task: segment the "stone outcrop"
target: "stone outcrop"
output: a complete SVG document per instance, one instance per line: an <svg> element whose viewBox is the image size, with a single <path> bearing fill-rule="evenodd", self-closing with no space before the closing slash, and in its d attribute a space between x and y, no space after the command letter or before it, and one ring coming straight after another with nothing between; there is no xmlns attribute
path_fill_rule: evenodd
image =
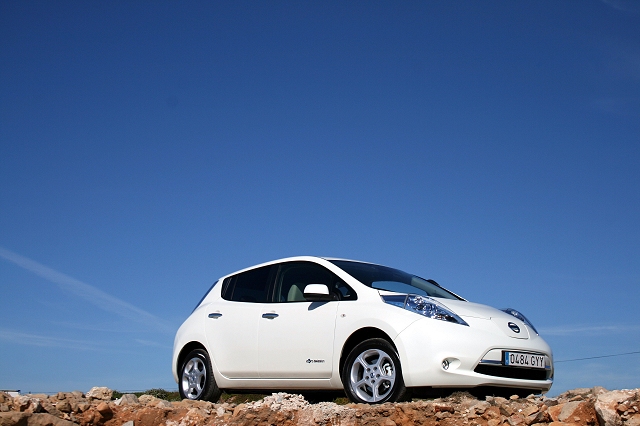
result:
<svg viewBox="0 0 640 426"><path fill-rule="evenodd" d="M94 388L85 395L81 392L61 393L53 395L22 395L15 397L0 392L0 426L124 426L257 425L293 425L394 426L403 425L450 426L457 425L480 426L540 426L544 425L561 426L640 426L640 389L609 391L599 387L587 389L575 389L553 398L532 395L525 397L514 395L508 399L488 396L483 400L479 400L466 393L458 393L446 398L376 405L355 404L339 405L329 401L311 404L298 394L275 393L259 401L241 404L188 401L170 402L151 395L136 396L128 393L116 400L111 400L113 393L109 388Z"/></svg>
<svg viewBox="0 0 640 426"><path fill-rule="evenodd" d="M113 390L106 387L93 387L87 392L86 397L88 399L104 400L108 401L112 399L113 394Z"/></svg>

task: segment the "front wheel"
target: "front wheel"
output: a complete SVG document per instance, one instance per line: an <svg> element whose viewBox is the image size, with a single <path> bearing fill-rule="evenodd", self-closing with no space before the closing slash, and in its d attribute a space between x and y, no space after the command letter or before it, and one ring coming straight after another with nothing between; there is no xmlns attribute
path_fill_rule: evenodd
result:
<svg viewBox="0 0 640 426"><path fill-rule="evenodd" d="M373 338L364 341L353 348L347 357L342 370L342 380L346 394L353 402L375 404L401 401L410 397L402 377L400 362L395 350L385 339Z"/></svg>
<svg viewBox="0 0 640 426"><path fill-rule="evenodd" d="M203 400L212 402L216 402L219 398L222 392L218 387L213 376L211 364L208 354L204 349L195 349L186 356L180 368L180 376L179 391L181 398L193 400Z"/></svg>

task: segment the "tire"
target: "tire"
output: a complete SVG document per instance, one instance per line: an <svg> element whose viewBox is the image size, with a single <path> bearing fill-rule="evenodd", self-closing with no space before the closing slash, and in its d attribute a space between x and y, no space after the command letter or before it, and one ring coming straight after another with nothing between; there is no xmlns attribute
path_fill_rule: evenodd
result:
<svg viewBox="0 0 640 426"><path fill-rule="evenodd" d="M342 381L346 395L354 402L358 403L379 404L387 402L394 402L403 401L409 398L409 392L404 384L400 362L395 349L385 340L380 338L373 338L364 341L353 348L347 357L342 369Z"/></svg>
<svg viewBox="0 0 640 426"><path fill-rule="evenodd" d="M208 354L204 349L195 349L186 356L180 367L179 384L179 392L182 399L197 400L216 402L220 397L222 392L218 387L213 376L211 364Z"/></svg>

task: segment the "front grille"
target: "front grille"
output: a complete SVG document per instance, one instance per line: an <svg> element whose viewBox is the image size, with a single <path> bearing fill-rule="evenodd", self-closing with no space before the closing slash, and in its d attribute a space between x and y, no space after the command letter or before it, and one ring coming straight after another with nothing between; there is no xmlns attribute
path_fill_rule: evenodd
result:
<svg viewBox="0 0 640 426"><path fill-rule="evenodd" d="M512 367L508 367L500 365L494 365L480 364L473 370L477 373L491 376L509 378L528 380L546 380L549 378L551 371L544 369L535 369Z"/></svg>

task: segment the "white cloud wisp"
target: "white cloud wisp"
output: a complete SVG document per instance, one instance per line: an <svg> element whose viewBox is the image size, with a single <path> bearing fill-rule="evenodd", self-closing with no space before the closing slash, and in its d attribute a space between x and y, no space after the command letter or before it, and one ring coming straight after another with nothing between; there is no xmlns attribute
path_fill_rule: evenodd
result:
<svg viewBox="0 0 640 426"><path fill-rule="evenodd" d="M97 288L50 268L35 261L6 249L0 247L0 256L6 260L13 263L22 268L58 285L63 290L70 292L103 310L143 325L155 331L166 333L172 333L176 330L172 325L152 314L129 303L112 296Z"/></svg>
<svg viewBox="0 0 640 426"><path fill-rule="evenodd" d="M46 347L50 348L55 347L78 350L100 350L104 349L104 345L100 345L93 341L87 341L61 338L36 334L31 334L0 327L0 340L11 342L17 344L41 347Z"/></svg>

